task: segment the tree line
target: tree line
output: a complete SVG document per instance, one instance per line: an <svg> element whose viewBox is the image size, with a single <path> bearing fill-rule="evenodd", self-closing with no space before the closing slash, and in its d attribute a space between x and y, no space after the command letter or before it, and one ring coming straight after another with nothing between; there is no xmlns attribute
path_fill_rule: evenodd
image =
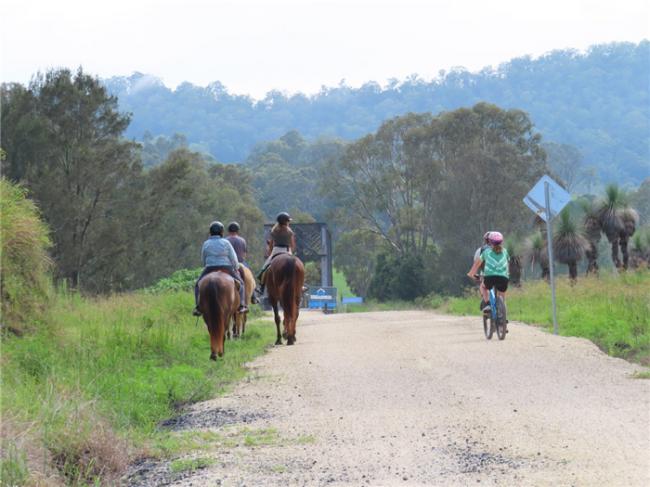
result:
<svg viewBox="0 0 650 487"><path fill-rule="evenodd" d="M595 45L583 53L572 50L557 50L535 59L528 57L516 58L497 67L488 67L474 74L460 67L442 73L434 80L424 80L416 76L402 81L392 80L385 87L370 81L358 89L342 84L324 89L312 96L271 91L259 102L247 96L231 94L219 81L202 88L185 82L172 91L154 77L137 73L129 77L116 77L104 81L109 91L120 98L120 108L135 114L126 135L142 140L146 132L170 137L175 133L185 133L190 144L223 162L242 162L257 143L277 139L291 130L297 130L310 141L325 137L354 140L376 130L385 120L411 112L419 113L448 111L486 101L502 107L523 109L535 122L537 131L544 136L545 141L574 146L583 157L585 166L592 168L590 184L612 182L637 185L650 173L650 148L646 142L650 127L650 100L648 91L650 42L645 40L637 44L623 43Z"/></svg>
<svg viewBox="0 0 650 487"><path fill-rule="evenodd" d="M325 137L310 142L295 130L256 146L242 165L220 164L180 133L170 137L148 135L141 145L125 138L131 117L119 110L118 102L97 79L83 72L60 69L36 76L28 86L7 83L1 87L3 176L26 187L51 229L57 277L87 292L110 292L144 287L178 269L199 267L200 246L206 235L206 225L215 218L239 221L250 246L249 256L255 266L263 255L262 224L281 210L289 210L297 221L327 221L334 232L335 263L356 293L381 299L412 299L432 292L453 293L462 289L464 272L483 232L494 229L523 238L531 228L531 215L520 201L542 173L550 172L568 186L578 184L583 176L580 156L571 146L544 143L526 112L485 103L438 114L412 113L384 121L378 130L350 143ZM639 210L641 226L648 221L649 187L647 180L630 198L630 203ZM610 241L624 244L623 259L629 242L642 249L646 232L621 233L620 227ZM619 202L614 205L622 222L630 215ZM606 223L600 223L599 232L608 232Z"/></svg>
<svg viewBox="0 0 650 487"><path fill-rule="evenodd" d="M28 87L17 84L3 85L1 91L3 148L6 154L3 164L3 176L23 185L37 204L52 233L52 255L56 265L56 276L74 287L90 292L107 292L142 287L180 268L200 267L200 247L206 235L209 222L217 218L224 220L240 219L244 230L251 233L252 255L260 253L262 243L254 231L263 224L263 215L256 203L249 173L235 166L210 163L200 154L181 147L168 153L162 162L150 169L143 169L141 146L123 137L131 117L119 111L116 97L109 95L98 79L83 72L60 69L36 76Z"/></svg>

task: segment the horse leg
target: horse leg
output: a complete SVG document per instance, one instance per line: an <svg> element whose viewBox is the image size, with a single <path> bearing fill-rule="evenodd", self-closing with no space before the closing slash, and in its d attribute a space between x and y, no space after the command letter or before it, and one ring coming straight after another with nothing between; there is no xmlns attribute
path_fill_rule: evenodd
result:
<svg viewBox="0 0 650 487"><path fill-rule="evenodd" d="M294 324L295 322L294 317L294 313L290 312L288 313L285 309L285 320L287 331L287 345L293 345L295 342L295 329Z"/></svg>
<svg viewBox="0 0 650 487"><path fill-rule="evenodd" d="M224 353L225 343L225 332L228 325L227 315L223 314L217 318L216 329L217 353L218 357L222 357Z"/></svg>
<svg viewBox="0 0 650 487"><path fill-rule="evenodd" d="M276 303L272 303L272 305L274 313L274 318L276 326L277 336L275 344L277 345L281 345L282 344L282 340L280 332L280 318L278 308L278 304Z"/></svg>
<svg viewBox="0 0 650 487"><path fill-rule="evenodd" d="M217 357L218 345L216 331L215 333L214 327L208 326L209 330L210 338L210 345L211 349L210 360L212 360L216 361Z"/></svg>
<svg viewBox="0 0 650 487"><path fill-rule="evenodd" d="M245 313L242 322L242 327L241 332L242 336L245 332L245 329L247 321L247 315L249 314Z"/></svg>

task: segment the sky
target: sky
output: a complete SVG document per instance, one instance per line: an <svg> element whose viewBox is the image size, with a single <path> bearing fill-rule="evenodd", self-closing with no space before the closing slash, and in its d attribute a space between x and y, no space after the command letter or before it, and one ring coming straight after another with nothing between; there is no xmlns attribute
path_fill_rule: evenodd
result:
<svg viewBox="0 0 650 487"><path fill-rule="evenodd" d="M83 67L85 71L104 78L138 72L154 75L172 88L185 81L202 86L218 80L232 93L248 94L258 99L274 88L287 93L317 93L322 86L346 85L357 87L370 80L384 84L391 79L403 80L415 74L426 80L437 77L440 71L461 66L473 71L523 55L539 56L554 49L576 48L581 51L594 44L616 41L638 42L650 38L650 4L649 0L334 0L10 0L3 0L0 9L0 80L27 83L35 72L58 67Z"/></svg>

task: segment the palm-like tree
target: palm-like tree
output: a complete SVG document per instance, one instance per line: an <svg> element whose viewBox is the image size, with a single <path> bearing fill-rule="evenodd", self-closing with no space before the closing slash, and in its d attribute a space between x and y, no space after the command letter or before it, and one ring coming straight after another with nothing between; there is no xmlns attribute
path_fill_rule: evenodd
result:
<svg viewBox="0 0 650 487"><path fill-rule="evenodd" d="M553 248L555 259L559 262L568 266L570 279L574 282L577 280L577 263L584 257L586 252L590 247L590 242L581 234L571 217L567 207L560 214L555 233L553 237Z"/></svg>
<svg viewBox="0 0 650 487"><path fill-rule="evenodd" d="M521 246L515 238L509 238L504 245L509 256L509 267L510 283L515 286L519 287L521 284L522 267Z"/></svg>
<svg viewBox="0 0 650 487"><path fill-rule="evenodd" d="M548 255L548 250L546 238L541 232L535 232L532 236L528 238L526 246L526 257L533 270L536 264L540 266L542 273L542 278L548 280L550 276L550 269Z"/></svg>
<svg viewBox="0 0 650 487"><path fill-rule="evenodd" d="M612 259L616 267L620 268L622 264L619 257L619 245L621 233L625 231L625 225L622 218L621 210L626 208L625 193L619 189L616 184L607 185L605 198L601 202L598 208L598 219L602 230L607 237L611 245L611 251Z"/></svg>
<svg viewBox="0 0 650 487"><path fill-rule="evenodd" d="M586 273L598 273L598 245L601 239L602 228L600 222L598 208L590 201L585 199L581 201L582 208L584 212L583 226L584 228L584 234L589 243L589 247L586 251L585 255L588 261Z"/></svg>
<svg viewBox="0 0 650 487"><path fill-rule="evenodd" d="M637 268L650 267L650 229L645 232L637 232L634 236L632 240L631 258L630 260L632 268Z"/></svg>
<svg viewBox="0 0 650 487"><path fill-rule="evenodd" d="M627 270L629 260L628 247L628 243L634 234L639 223L639 216L636 210L632 208L626 207L620 211L620 216L623 223L623 229L620 233L619 240L622 256L623 254L623 268Z"/></svg>

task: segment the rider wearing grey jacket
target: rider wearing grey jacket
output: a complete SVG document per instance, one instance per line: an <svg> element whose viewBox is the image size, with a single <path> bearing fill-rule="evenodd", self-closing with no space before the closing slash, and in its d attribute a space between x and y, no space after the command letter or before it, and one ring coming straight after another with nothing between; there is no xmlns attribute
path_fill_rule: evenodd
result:
<svg viewBox="0 0 650 487"><path fill-rule="evenodd" d="M193 312L195 316L201 315L198 305L199 283L202 278L210 272L219 271L227 271L239 284L240 306L238 310L241 314L247 312L244 283L241 278L238 271L239 263L234 248L227 239L223 238L224 227L221 222L216 221L211 223L210 228L210 237L204 243L202 247L201 257L204 268L195 285L195 308Z"/></svg>

